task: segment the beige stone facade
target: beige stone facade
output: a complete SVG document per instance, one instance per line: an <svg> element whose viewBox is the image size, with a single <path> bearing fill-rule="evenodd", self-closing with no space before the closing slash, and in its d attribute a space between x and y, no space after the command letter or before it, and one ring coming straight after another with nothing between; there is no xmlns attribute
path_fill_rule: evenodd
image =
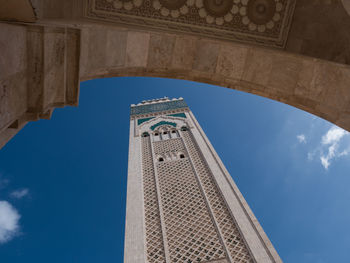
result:
<svg viewBox="0 0 350 263"><path fill-rule="evenodd" d="M148 101L132 106L131 111L127 203L125 248L124 263L145 263L207 262L224 263L246 262L254 263L282 262L277 253L256 219L195 118L182 98L174 99L161 99Z"/></svg>
<svg viewBox="0 0 350 263"><path fill-rule="evenodd" d="M222 1L223 6L218 6L211 0L179 1L178 7L165 0L153 4L148 0L142 0L142 8L139 0L121 2L116 0L14 0L10 2L0 0L0 47L0 148L7 143L27 122L50 117L55 107L78 105L79 81L96 78L122 76L151 76L184 79L208 83L252 93L286 103L321 117L345 129L350 130L350 29L350 18L345 8L350 8L346 0L319 1L299 0L242 0ZM138 16L129 12L138 12L140 7L143 13ZM14 10L13 4L21 8ZM121 18L128 17L126 22Z"/></svg>

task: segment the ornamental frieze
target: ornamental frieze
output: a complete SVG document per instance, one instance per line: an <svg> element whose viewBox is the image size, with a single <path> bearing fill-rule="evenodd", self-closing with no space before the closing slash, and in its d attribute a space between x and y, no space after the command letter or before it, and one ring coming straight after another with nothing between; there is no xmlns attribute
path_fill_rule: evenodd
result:
<svg viewBox="0 0 350 263"><path fill-rule="evenodd" d="M86 10L86 17L95 19L111 21L121 24L137 25L143 27L203 35L210 37L281 48L285 45L295 5L295 0L89 0Z"/></svg>
<svg viewBox="0 0 350 263"><path fill-rule="evenodd" d="M188 107L185 101L183 100L178 100L174 101L169 101L161 103L152 104L138 105L131 107L131 111L130 114L131 116L136 115L152 113L157 112L165 111L183 108L187 108Z"/></svg>

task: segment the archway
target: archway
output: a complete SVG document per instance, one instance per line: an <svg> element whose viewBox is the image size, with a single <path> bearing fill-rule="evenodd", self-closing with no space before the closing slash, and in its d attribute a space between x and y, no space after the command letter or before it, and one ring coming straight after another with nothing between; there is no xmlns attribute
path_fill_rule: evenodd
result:
<svg viewBox="0 0 350 263"><path fill-rule="evenodd" d="M79 93L79 81L95 78L117 76L153 76L184 79L214 84L259 95L291 105L321 117L345 129L350 131L350 66L291 53L281 50L231 42L210 36L193 35L167 30L159 31L142 27L127 26L99 20L87 19L83 9L85 1L75 1L69 4L62 1L49 2L33 1L39 20L34 24L0 24L0 43L4 50L1 67L1 85L0 146L4 145L11 138L29 121L50 117L55 107L63 107L69 105L77 105ZM67 13L69 8L76 12Z"/></svg>

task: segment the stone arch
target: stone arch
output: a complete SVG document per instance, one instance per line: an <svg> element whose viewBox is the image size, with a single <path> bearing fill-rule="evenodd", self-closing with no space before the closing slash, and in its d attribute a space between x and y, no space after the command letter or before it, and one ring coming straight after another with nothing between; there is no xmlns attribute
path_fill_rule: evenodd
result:
<svg viewBox="0 0 350 263"><path fill-rule="evenodd" d="M81 80L86 80L105 77L130 76L141 76L183 79L207 83L251 93L282 102L311 113L350 130L350 67L348 66L279 51L198 37L156 32L148 32L102 27L85 28L82 34L82 40L81 61L80 76ZM119 47L117 53L113 47L112 43ZM103 40L95 41L97 35Z"/></svg>
<svg viewBox="0 0 350 263"><path fill-rule="evenodd" d="M309 11L314 9L310 1L303 0L297 1L295 19L292 23L291 30L285 49L269 48L229 41L200 34L180 33L169 29L157 30L127 26L108 21L88 18L84 17L83 5L85 0L45 1L37 0L33 2L38 21L33 24L0 24L0 44L3 48L0 70L1 74L0 79L0 148L28 122L42 118L49 118L56 107L74 106L78 104L79 82L95 78L123 76L141 76L183 79L207 83L255 94L285 103L314 114L350 131L350 67L346 63L349 53L341 53L337 58L327 53L332 61L346 61L342 64L319 59L319 55L294 49L296 41L319 43L318 34L312 35L308 40L297 32L300 23L314 25L314 21L308 20L302 12L306 4ZM329 28L336 26L336 14L346 15L340 0L334 4L343 9L331 14L330 19L334 22ZM345 17L344 26L350 25L350 17ZM345 46L349 46L343 38L339 38ZM322 7L327 8L326 3L321 2ZM314 56L307 57L299 54Z"/></svg>

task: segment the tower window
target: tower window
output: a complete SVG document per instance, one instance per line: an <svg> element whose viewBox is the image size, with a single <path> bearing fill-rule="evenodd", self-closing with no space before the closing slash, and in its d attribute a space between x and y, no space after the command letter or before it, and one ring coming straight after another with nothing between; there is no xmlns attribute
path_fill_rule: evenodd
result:
<svg viewBox="0 0 350 263"><path fill-rule="evenodd" d="M179 155L180 159L181 159L185 158L184 154L181 154Z"/></svg>
<svg viewBox="0 0 350 263"><path fill-rule="evenodd" d="M160 157L158 159L159 162L163 162L164 160L164 158Z"/></svg>
<svg viewBox="0 0 350 263"><path fill-rule="evenodd" d="M182 128L181 126L181 131L187 131L189 129L187 127L183 126Z"/></svg>
<svg viewBox="0 0 350 263"><path fill-rule="evenodd" d="M163 134L167 134L167 131L166 131L164 132L163 133Z"/></svg>
<svg viewBox="0 0 350 263"><path fill-rule="evenodd" d="M176 131L174 130L172 130L172 133L176 133Z"/></svg>
<svg viewBox="0 0 350 263"><path fill-rule="evenodd" d="M143 134L142 132L142 137L149 137L149 133L148 132L144 132Z"/></svg>
<svg viewBox="0 0 350 263"><path fill-rule="evenodd" d="M160 133L155 133L155 136L158 136L159 134Z"/></svg>

